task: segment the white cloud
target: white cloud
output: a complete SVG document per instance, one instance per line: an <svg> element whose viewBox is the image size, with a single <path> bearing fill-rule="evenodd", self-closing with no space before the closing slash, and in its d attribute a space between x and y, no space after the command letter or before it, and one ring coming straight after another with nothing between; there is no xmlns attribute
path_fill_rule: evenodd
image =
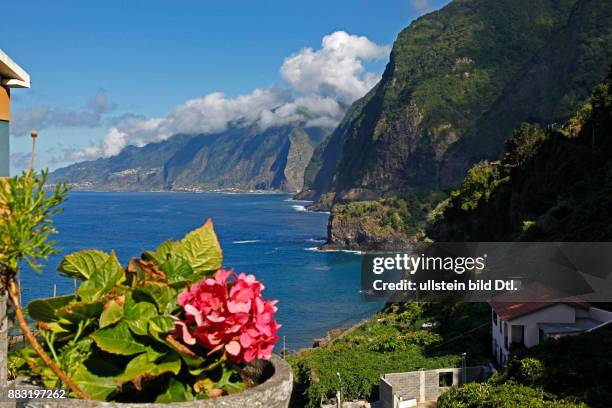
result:
<svg viewBox="0 0 612 408"><path fill-rule="evenodd" d="M350 35L342 30L323 37L321 49L315 51L311 48L304 48L300 52L285 59L281 68L281 74L284 80L294 89L304 94L316 93L334 97L349 103L362 96L375 85L379 78L378 75L366 72L363 63L364 61L380 59L388 56L390 51L389 47L377 45L364 36Z"/></svg>
<svg viewBox="0 0 612 408"><path fill-rule="evenodd" d="M39 131L51 127L98 127L102 125L102 115L111 111L117 106L112 100L110 100L103 90L99 90L85 105L83 109L73 109L53 108L45 105L41 105L18 109L14 114L11 124L11 134L15 136L21 136L28 135L31 131L35 130Z"/></svg>
<svg viewBox="0 0 612 408"><path fill-rule="evenodd" d="M274 88L256 89L250 93L227 99L222 92L215 92L202 97L186 101L164 117L149 119L132 115L117 118L100 142L78 150L70 149L64 150L64 161L79 161L116 155L128 145L141 146L152 142L164 140L178 133L201 134L222 132L230 126L248 126L255 125L262 129L298 121L304 122L306 126L332 128L341 120L347 105L363 95L380 79L380 73L366 72L363 62L388 57L389 50L388 46L379 46L363 36L350 35L340 30L323 38L321 49L317 50L306 48L284 60L281 69L281 74L289 89Z"/></svg>
<svg viewBox="0 0 612 408"><path fill-rule="evenodd" d="M11 134L15 136L21 136L29 134L33 130L41 130L46 128L55 126L64 127L98 127L101 123L101 116L96 112L59 109L41 105L32 107L18 109L13 115L11 123Z"/></svg>

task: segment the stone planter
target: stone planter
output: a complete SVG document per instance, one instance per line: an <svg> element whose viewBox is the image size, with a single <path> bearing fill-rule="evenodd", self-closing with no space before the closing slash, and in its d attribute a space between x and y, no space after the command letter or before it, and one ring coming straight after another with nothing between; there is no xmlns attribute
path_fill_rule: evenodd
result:
<svg viewBox="0 0 612 408"><path fill-rule="evenodd" d="M181 402L165 404L143 403L121 403L98 401L89 401L77 399L39 400L32 400L17 403L17 407L38 408L62 408L66 407L105 408L145 408L162 406L176 408L263 408L288 408L293 385L293 377L291 368L288 363L274 354L268 367L271 376L264 382L243 392L214 399L189 402Z"/></svg>

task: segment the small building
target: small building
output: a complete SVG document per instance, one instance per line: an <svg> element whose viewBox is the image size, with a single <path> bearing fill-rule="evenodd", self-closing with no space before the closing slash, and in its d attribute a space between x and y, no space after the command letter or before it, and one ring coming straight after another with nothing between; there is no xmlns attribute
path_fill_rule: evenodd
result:
<svg viewBox="0 0 612 408"><path fill-rule="evenodd" d="M430 406L435 403L441 394L453 387L462 385L471 382L483 382L493 373L487 365L461 368L447 368L397 373L388 373L381 376L379 388L380 408L405 408L421 406Z"/></svg>
<svg viewBox="0 0 612 408"><path fill-rule="evenodd" d="M539 284L535 284L527 287L516 293L509 292L492 299L489 303L492 309L491 317L492 321L492 350L498 364L503 365L508 359L513 349L522 347L529 348L539 344L548 339L557 339L563 336L575 335L595 329L612 321L612 312L593 307L589 304L574 297L564 297L560 294ZM515 301L516 297L526 301Z"/></svg>
<svg viewBox="0 0 612 408"><path fill-rule="evenodd" d="M0 177L8 177L10 172L10 152L9 123L11 119L11 111L10 107L11 91L12 88L30 88L30 75L18 65L0 49Z"/></svg>

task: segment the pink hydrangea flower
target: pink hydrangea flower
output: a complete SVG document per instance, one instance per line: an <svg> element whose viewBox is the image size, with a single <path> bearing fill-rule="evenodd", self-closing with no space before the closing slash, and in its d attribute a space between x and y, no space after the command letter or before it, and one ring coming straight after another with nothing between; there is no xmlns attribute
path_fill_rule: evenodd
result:
<svg viewBox="0 0 612 408"><path fill-rule="evenodd" d="M224 349L230 359L236 362L250 362L257 359L270 359L275 344L278 339L277 330L281 327L274 319L277 301L265 301L261 295L264 286L252 275L219 269L212 278L208 278L192 286L178 295L178 304L183 307L185 318L178 321L175 332L186 344L193 345L197 343L210 350L209 355Z"/></svg>

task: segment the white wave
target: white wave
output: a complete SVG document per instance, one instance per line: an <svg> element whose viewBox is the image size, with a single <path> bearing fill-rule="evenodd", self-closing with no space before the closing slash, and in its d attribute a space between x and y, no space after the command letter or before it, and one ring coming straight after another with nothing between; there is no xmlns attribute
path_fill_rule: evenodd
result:
<svg viewBox="0 0 612 408"><path fill-rule="evenodd" d="M305 248L305 250L319 252L340 252L354 254L360 255L364 253L362 251L354 250L333 249L322 249L319 247L307 247L309 248Z"/></svg>
<svg viewBox="0 0 612 408"><path fill-rule="evenodd" d="M231 243L236 244L241 244L256 243L261 241L259 240L244 240L240 241L234 241Z"/></svg>
<svg viewBox="0 0 612 408"><path fill-rule="evenodd" d="M311 200L297 200L292 198L288 198L283 201L288 202L305 203L313 203L313 201Z"/></svg>
<svg viewBox="0 0 612 408"><path fill-rule="evenodd" d="M308 211L305 206L299 205L293 205L292 207L295 211L302 212L306 212Z"/></svg>
<svg viewBox="0 0 612 408"><path fill-rule="evenodd" d="M310 242L317 243L322 242L320 243L325 242L326 242L326 239L320 239L310 238L305 241Z"/></svg>

